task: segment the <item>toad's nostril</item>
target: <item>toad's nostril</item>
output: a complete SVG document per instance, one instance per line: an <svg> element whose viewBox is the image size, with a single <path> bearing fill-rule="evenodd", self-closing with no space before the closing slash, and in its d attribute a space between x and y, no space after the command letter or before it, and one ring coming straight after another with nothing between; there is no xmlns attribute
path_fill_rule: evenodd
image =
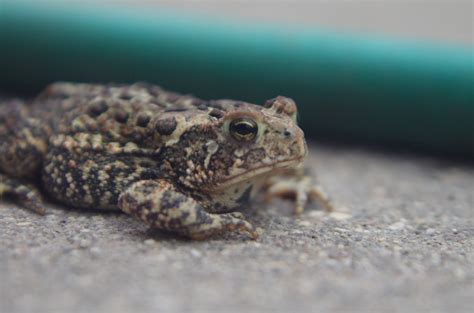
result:
<svg viewBox="0 0 474 313"><path fill-rule="evenodd" d="M291 132L290 132L287 130L285 130L283 134L285 137L290 137L291 136Z"/></svg>

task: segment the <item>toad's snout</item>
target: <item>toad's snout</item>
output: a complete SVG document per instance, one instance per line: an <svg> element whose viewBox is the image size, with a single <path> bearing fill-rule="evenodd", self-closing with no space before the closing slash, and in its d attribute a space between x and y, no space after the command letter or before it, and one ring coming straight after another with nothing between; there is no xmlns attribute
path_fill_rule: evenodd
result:
<svg viewBox="0 0 474 313"><path fill-rule="evenodd" d="M285 129L282 133L282 139L289 151L290 155L294 158L302 158L306 156L307 152L307 146L305 140L303 131L299 127L295 126L296 127L289 127Z"/></svg>

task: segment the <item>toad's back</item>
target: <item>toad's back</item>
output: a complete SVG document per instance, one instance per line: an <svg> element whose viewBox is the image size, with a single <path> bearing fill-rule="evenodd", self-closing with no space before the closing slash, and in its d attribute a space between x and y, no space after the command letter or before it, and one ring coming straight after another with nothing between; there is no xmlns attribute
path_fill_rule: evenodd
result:
<svg viewBox="0 0 474 313"><path fill-rule="evenodd" d="M130 139L135 140L153 119L159 119L164 113L180 111L184 115L193 113L199 105L206 107L204 101L187 95L181 95L163 90L158 86L141 83L130 85L100 85L86 84L56 83L47 88L33 103L31 107L31 115L42 119L50 124L54 133L71 134L81 132L98 133L117 140L122 135L124 140Z"/></svg>
<svg viewBox="0 0 474 313"><path fill-rule="evenodd" d="M143 148L158 148L162 141L158 136L170 135L176 127L176 120L171 117L178 110L185 120L185 117L194 114L198 108L207 109L205 101L189 96L165 91L158 86L142 83L131 85L100 85L88 84L56 83L49 86L41 95L28 104L18 100L11 100L0 105L0 169L14 177L31 177L37 173L39 164L47 152L52 138L59 135L75 136L82 134L79 139L84 145L96 143L104 144L112 142L121 145L133 143ZM152 124L156 126L152 131L148 125Z"/></svg>

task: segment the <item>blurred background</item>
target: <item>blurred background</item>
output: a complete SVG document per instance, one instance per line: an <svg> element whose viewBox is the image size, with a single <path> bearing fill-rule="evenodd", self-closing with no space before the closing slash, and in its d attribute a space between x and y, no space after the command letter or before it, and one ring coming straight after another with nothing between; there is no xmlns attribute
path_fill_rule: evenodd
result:
<svg viewBox="0 0 474 313"><path fill-rule="evenodd" d="M364 144L470 158L474 157L474 121L473 1L446 1L337 0L329 1L175 1L141 0L135 1L87 0L39 1L3 0L1 5L0 32L2 47L0 54L0 88L3 93L30 96L38 92L49 83L57 80L131 83L137 81L148 81L181 93L190 93L205 99L232 98L260 104L279 94L294 98L300 110L300 122L308 138L334 142Z"/></svg>
<svg viewBox="0 0 474 313"><path fill-rule="evenodd" d="M287 25L314 28L324 28L338 31L376 34L386 37L438 42L443 44L450 43L473 46L472 12L473 6L472 1L460 0L318 0L311 1L305 0L284 1L278 0L233 0L227 1L205 0L188 0L184 1L160 0L115 1L111 0L96 1L97 2L127 5L145 5L155 9L166 8L178 9L185 11L218 16L236 21L266 23L277 23L283 26ZM73 0L68 0L72 2L84 2Z"/></svg>

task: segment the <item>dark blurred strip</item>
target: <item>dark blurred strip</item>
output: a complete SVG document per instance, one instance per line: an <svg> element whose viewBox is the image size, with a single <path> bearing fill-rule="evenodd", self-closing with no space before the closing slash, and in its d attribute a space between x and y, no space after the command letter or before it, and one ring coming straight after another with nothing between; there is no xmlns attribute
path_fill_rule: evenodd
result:
<svg viewBox="0 0 474 313"><path fill-rule="evenodd" d="M280 94L295 98L300 110L300 123L309 137L355 140L388 145L402 145L450 154L474 155L474 68L472 47L443 47L438 45L365 38L318 31L233 23L165 10L148 11L144 9L82 6L48 5L41 1L22 6L23 1L6 1L0 7L0 88L28 93L36 92L50 82L60 80L110 82L150 81L175 91L192 93L203 98L235 98L257 103Z"/></svg>

